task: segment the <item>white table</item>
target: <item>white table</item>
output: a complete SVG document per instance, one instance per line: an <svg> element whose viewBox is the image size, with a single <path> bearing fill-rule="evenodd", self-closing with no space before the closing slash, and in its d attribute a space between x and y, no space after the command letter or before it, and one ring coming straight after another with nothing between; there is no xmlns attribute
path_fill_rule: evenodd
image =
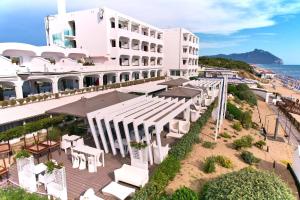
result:
<svg viewBox="0 0 300 200"><path fill-rule="evenodd" d="M66 135L68 136L64 136L64 140L65 140L71 143L72 147L73 146L73 142L76 141L82 137L75 135Z"/></svg>
<svg viewBox="0 0 300 200"><path fill-rule="evenodd" d="M35 175L41 174L42 173L47 170L47 166L43 163L40 163L34 166L34 171Z"/></svg>
<svg viewBox="0 0 300 200"><path fill-rule="evenodd" d="M79 145L75 147L74 146L73 151L74 151L85 154L94 156L95 158L98 154L99 155L102 157L102 163L104 168L104 151L100 149L95 148L85 145Z"/></svg>

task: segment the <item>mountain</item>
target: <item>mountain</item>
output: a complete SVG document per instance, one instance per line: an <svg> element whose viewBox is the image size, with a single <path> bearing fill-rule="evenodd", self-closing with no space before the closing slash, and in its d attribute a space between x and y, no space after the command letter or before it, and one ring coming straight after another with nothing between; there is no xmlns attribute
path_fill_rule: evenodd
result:
<svg viewBox="0 0 300 200"><path fill-rule="evenodd" d="M242 53L238 54L238 53L228 55L222 54L210 56L209 57L219 58L223 58L241 61L246 62L250 64L283 64L283 63L282 59L279 58L267 51L262 50L258 49L254 49L254 50L250 52Z"/></svg>

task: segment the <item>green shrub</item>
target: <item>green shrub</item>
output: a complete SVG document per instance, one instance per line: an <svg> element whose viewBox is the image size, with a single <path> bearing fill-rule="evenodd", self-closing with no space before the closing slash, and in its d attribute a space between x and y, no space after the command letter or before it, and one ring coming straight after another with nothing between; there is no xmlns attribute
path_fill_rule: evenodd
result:
<svg viewBox="0 0 300 200"><path fill-rule="evenodd" d="M203 187L200 193L200 200L234 200L243 199L248 200L253 199L262 200L266 199L275 200L280 199L289 200L293 200L297 199L293 196L291 191L285 183L277 176L273 173L265 171L260 171L250 168L246 168L239 171L226 174L206 183Z"/></svg>
<svg viewBox="0 0 300 200"><path fill-rule="evenodd" d="M221 166L225 168L232 168L233 166L233 165L232 161L228 158L224 156L219 155L215 157L215 162L219 164Z"/></svg>
<svg viewBox="0 0 300 200"><path fill-rule="evenodd" d="M232 126L233 129L237 131L241 131L242 129L241 123L239 122L235 122Z"/></svg>
<svg viewBox="0 0 300 200"><path fill-rule="evenodd" d="M175 192L171 197L172 200L198 200L198 195L192 190L186 187L183 187L179 189L175 191Z"/></svg>
<svg viewBox="0 0 300 200"><path fill-rule="evenodd" d="M242 123L243 128L248 129L252 127L252 114L248 111L247 111L242 114L242 118L240 119L241 125Z"/></svg>
<svg viewBox="0 0 300 200"><path fill-rule="evenodd" d="M14 99L10 99L12 100L9 100L8 104L9 102L9 105L13 106L16 105L17 101Z"/></svg>
<svg viewBox="0 0 300 200"><path fill-rule="evenodd" d="M202 145L204 148L213 149L216 147L217 143L208 141L204 141L203 140Z"/></svg>
<svg viewBox="0 0 300 200"><path fill-rule="evenodd" d="M233 166L232 161L228 158L224 156L218 155L216 156L211 156L205 159L203 167L203 171L206 173L210 173L215 172L216 167L214 166L217 164L225 168L232 168Z"/></svg>
<svg viewBox="0 0 300 200"><path fill-rule="evenodd" d="M234 140L233 145L236 150L239 150L243 148L247 148L252 146L253 140L254 140L252 136L248 135L246 136L242 136L240 139Z"/></svg>
<svg viewBox="0 0 300 200"><path fill-rule="evenodd" d="M238 120L242 118L243 112L240 108L237 107L233 104L229 102L227 104L227 108L228 116L229 114L233 116L233 118Z"/></svg>
<svg viewBox="0 0 300 200"><path fill-rule="evenodd" d="M61 136L61 130L59 128L55 127L51 128L48 132L48 139L52 141L59 141Z"/></svg>
<svg viewBox="0 0 300 200"><path fill-rule="evenodd" d="M254 146L255 146L260 149L264 149L263 148L266 144L266 142L264 140L260 140L256 142L255 141Z"/></svg>
<svg viewBox="0 0 300 200"><path fill-rule="evenodd" d="M244 162L250 165L257 163L261 160L257 158L252 154L254 153L247 151L243 151L241 154L241 158L242 158Z"/></svg>
<svg viewBox="0 0 300 200"><path fill-rule="evenodd" d="M31 99L30 97L26 97L25 99L27 104L28 103L32 100Z"/></svg>
<svg viewBox="0 0 300 200"><path fill-rule="evenodd" d="M215 163L215 158L213 157L209 157L205 159L203 166L203 171L206 173L211 173L215 172L216 168Z"/></svg>
<svg viewBox="0 0 300 200"><path fill-rule="evenodd" d="M6 100L2 101L1 100L0 104L3 108L4 107L8 106L8 101Z"/></svg>
<svg viewBox="0 0 300 200"><path fill-rule="evenodd" d="M23 136L25 134L30 133L41 130L41 129L50 127L56 125L60 123L64 120L64 116L63 115L59 115L51 118L45 118L32 122L30 122L22 126L18 126L7 130L3 132L1 132L0 137L0 141L6 141Z"/></svg>
<svg viewBox="0 0 300 200"><path fill-rule="evenodd" d="M24 101L24 99L19 99L17 100L20 105L23 105Z"/></svg>
<svg viewBox="0 0 300 200"><path fill-rule="evenodd" d="M231 138L231 134L230 136L227 132L224 132L218 135L222 136L221 137L229 139Z"/></svg>

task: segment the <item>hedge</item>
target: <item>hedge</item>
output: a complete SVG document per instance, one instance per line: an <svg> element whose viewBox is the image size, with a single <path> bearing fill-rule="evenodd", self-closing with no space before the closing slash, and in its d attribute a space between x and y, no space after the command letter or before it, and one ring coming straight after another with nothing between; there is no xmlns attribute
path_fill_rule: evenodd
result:
<svg viewBox="0 0 300 200"><path fill-rule="evenodd" d="M292 193L289 187L275 174L271 172L265 171L256 170L252 168L248 167L236 172L229 173L221 176L213 180L208 182L204 185L200 194L200 200L232 200L241 199L245 200L260 199L277 200L281 199L290 200L296 200Z"/></svg>
<svg viewBox="0 0 300 200"><path fill-rule="evenodd" d="M142 188L136 192L132 199L135 200L148 200L159 199L161 194L163 193L165 188L171 179L172 180L180 170L180 161L183 160L192 149L193 144L197 142L199 137L199 133L210 117L213 109L216 103L212 103L208 108L204 114L197 120L197 122L192 124L190 131L186 134L173 146L168 155L166 159L162 161L162 163L154 170L153 174L150 178L149 182Z"/></svg>
<svg viewBox="0 0 300 200"><path fill-rule="evenodd" d="M0 133L0 141L6 141L23 136L25 134L30 133L41 130L42 129L47 128L60 123L64 120L64 115L60 115L58 116L54 116L51 118L46 118L31 122L28 123L23 126L18 126L8 130Z"/></svg>
<svg viewBox="0 0 300 200"><path fill-rule="evenodd" d="M0 191L0 199L3 200L38 200L45 200L49 199L45 196L43 196L36 194L32 193L32 194L27 192L23 189L15 187L9 187L5 188L1 188Z"/></svg>

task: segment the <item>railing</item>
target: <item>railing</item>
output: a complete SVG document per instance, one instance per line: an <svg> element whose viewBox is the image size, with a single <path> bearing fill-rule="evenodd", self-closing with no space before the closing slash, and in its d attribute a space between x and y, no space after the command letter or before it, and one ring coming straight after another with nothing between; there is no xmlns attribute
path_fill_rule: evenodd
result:
<svg viewBox="0 0 300 200"><path fill-rule="evenodd" d="M44 101L54 99L58 99L62 97L70 96L80 94L84 94L84 93L100 91L108 89L117 88L140 84L151 81L153 81L162 80L166 78L163 76L158 76L160 77L155 77L124 82L122 83L115 83L107 85L95 86L87 87L80 89L76 89L64 91L58 92L60 93L39 94L32 96L20 99L16 99L0 101L0 108L4 109L7 108L24 105L31 103L41 102Z"/></svg>

